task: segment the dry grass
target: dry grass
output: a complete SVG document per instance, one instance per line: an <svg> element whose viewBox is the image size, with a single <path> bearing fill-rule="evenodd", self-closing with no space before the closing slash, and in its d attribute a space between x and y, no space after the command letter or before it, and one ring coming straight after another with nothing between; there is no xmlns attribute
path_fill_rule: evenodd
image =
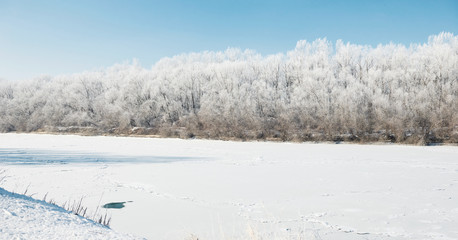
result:
<svg viewBox="0 0 458 240"><path fill-rule="evenodd" d="M111 221L111 217L108 214L106 210L105 213L100 213L98 212L99 208L97 206L97 208L93 215L89 215L87 210L89 209L83 205L83 198L82 196L79 200L75 200L71 202L66 202L59 207L61 207L68 211L73 213L74 214L94 221L105 226L109 227ZM47 201L49 203L54 205L59 206L55 201L51 199L51 200ZM46 199L47 194L46 194L43 200L44 201L46 201Z"/></svg>
<svg viewBox="0 0 458 240"><path fill-rule="evenodd" d="M106 210L105 213L99 213L99 208L97 208L93 215L88 215L88 208L83 205L83 196L79 200L69 201L62 204L58 204L54 199L47 199L49 193L46 193L43 198L42 201L62 208L74 214L91 220L95 222L103 225L109 227L111 221L111 217ZM28 194L30 184L23 193L23 195L33 198L36 193Z"/></svg>

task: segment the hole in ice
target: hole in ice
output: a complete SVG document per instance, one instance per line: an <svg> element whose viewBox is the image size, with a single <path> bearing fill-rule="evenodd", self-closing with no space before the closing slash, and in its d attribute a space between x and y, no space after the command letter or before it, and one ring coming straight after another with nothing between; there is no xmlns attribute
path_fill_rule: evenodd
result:
<svg viewBox="0 0 458 240"><path fill-rule="evenodd" d="M120 209L125 207L125 203L127 202L110 202L112 203L108 203L102 206L104 208ZM128 201L131 202L133 201Z"/></svg>

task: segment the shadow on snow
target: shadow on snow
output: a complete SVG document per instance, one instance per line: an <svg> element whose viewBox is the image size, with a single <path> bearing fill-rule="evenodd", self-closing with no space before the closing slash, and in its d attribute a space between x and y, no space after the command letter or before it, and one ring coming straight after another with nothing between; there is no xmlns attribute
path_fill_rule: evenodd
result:
<svg viewBox="0 0 458 240"><path fill-rule="evenodd" d="M168 156L134 156L112 155L100 153L88 153L70 152L60 151L40 150L18 149L0 149L0 164L25 165L46 165L61 164L96 163L164 163L186 161L196 161L209 160L209 158L201 157Z"/></svg>

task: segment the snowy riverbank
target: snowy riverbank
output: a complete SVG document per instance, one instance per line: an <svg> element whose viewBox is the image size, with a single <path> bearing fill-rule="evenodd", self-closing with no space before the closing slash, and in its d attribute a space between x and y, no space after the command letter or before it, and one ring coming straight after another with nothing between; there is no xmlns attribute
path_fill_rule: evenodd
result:
<svg viewBox="0 0 458 240"><path fill-rule="evenodd" d="M118 233L100 224L73 214L60 207L22 195L12 193L0 188L0 239L137 239L131 235Z"/></svg>
<svg viewBox="0 0 458 240"><path fill-rule="evenodd" d="M145 237L152 239L185 239L192 234L202 239L223 239L246 238L251 230L267 239L295 239L299 236L310 239L458 239L458 231L455 227L458 223L458 147L448 146L427 147L423 146L277 143L265 142L227 142L223 141L110 137L88 137L64 135L20 134L0 134L0 168L6 169L8 177L1 186L8 190L20 192L29 186L29 192L40 198L48 192L48 199L53 199L59 203L84 197L83 204L93 211L104 204L112 202L126 202L124 209L108 209L112 217L112 229Z"/></svg>

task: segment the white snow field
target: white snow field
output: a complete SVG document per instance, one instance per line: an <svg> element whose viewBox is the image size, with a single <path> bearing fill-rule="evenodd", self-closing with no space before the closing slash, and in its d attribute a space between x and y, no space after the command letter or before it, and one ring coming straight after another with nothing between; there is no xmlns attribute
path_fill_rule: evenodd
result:
<svg viewBox="0 0 458 240"><path fill-rule="evenodd" d="M26 189L39 200L45 195L59 203L84 198L83 203L90 211L108 212L112 217L111 228L120 232L150 239L189 239L193 236L204 239L350 239L458 239L458 146L428 146L331 144L252 142L239 142L148 138L30 134L0 134L0 168L6 170L6 178L0 186L9 191L22 192ZM15 234L11 227L18 224L8 214L19 210L16 204L11 211L9 205L15 201L1 195L0 234ZM102 205L113 202L124 202L125 208L100 210ZM42 231L52 232L58 235L60 230L42 224ZM88 233L84 220L78 220L81 226L73 228ZM100 230L93 232L95 238Z"/></svg>
<svg viewBox="0 0 458 240"><path fill-rule="evenodd" d="M115 232L108 228L94 222L68 212L60 207L40 201L21 195L12 193L0 188L0 239L135 239L135 237Z"/></svg>

